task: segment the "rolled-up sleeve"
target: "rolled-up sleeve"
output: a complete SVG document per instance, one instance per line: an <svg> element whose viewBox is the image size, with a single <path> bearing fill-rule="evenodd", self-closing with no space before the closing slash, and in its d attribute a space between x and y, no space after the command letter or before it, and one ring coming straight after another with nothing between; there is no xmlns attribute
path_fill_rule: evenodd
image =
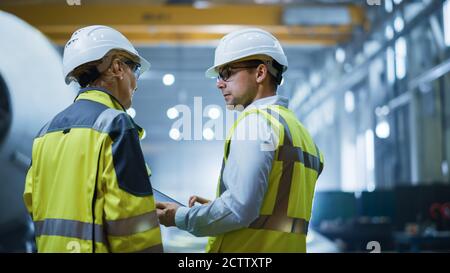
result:
<svg viewBox="0 0 450 273"><path fill-rule="evenodd" d="M223 180L225 187L225 191L211 203L206 205L198 205L191 208L182 207L177 210L175 221L178 228L185 230L197 236L212 236L249 226L259 215L259 211L268 187L269 176L274 156L274 149L269 147L276 147L278 139L264 118L261 118L255 114L250 114L238 124L232 138L228 159L223 172ZM254 129L259 131L255 136ZM258 126L248 126L254 124Z"/></svg>

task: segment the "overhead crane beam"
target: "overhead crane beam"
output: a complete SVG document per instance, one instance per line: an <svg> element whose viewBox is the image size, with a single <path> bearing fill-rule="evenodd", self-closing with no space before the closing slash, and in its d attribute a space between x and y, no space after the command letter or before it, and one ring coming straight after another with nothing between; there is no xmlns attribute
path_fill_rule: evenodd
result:
<svg viewBox="0 0 450 273"><path fill-rule="evenodd" d="M135 43L140 44L177 43L202 43L215 42L225 34L239 27L258 26L266 29L274 34L285 44L308 45L321 45L328 46L344 42L350 39L355 27L363 27L365 23L363 10L357 6L336 6L347 10L350 19L348 23L337 25L286 25L283 19L285 10L293 6L269 5L228 5L216 6L200 9L187 5L154 5L129 3L125 4L91 4L83 2L81 6L69 6L63 1L59 4L8 4L0 4L0 9L15 14L40 30L57 44L64 44L68 39L73 31L83 26L95 24L102 24L114 27L123 33ZM305 5L305 9L311 6Z"/></svg>

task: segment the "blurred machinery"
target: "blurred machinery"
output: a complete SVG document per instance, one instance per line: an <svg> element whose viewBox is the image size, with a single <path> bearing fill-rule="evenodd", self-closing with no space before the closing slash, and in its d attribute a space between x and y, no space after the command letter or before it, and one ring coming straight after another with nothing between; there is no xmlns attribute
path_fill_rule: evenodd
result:
<svg viewBox="0 0 450 273"><path fill-rule="evenodd" d="M22 194L26 172L30 164L32 141L39 130L55 113L70 104L75 96L74 92L63 83L61 57L49 40L41 33L16 16L0 11L0 35L1 39L0 48L0 185L0 252L4 249L10 251L26 251L25 243L28 237L30 226L27 222L27 213L22 201Z"/></svg>
<svg viewBox="0 0 450 273"><path fill-rule="evenodd" d="M450 251L450 219L449 215L450 187L445 185L432 185L430 186L400 186L390 190L381 190L370 192L355 193L334 191L320 192L316 193L314 208L314 214L311 225L324 236L338 244L341 252L368 251L368 242L375 241L379 243L382 251L404 251L408 252L431 251Z"/></svg>

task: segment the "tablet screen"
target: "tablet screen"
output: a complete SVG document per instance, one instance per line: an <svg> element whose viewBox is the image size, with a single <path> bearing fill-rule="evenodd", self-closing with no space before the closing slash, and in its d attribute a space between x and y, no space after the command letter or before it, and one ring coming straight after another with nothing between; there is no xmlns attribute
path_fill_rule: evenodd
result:
<svg viewBox="0 0 450 273"><path fill-rule="evenodd" d="M153 194L156 201L161 202L171 202L175 203L180 206L185 206L185 205L170 197L160 191L153 188Z"/></svg>

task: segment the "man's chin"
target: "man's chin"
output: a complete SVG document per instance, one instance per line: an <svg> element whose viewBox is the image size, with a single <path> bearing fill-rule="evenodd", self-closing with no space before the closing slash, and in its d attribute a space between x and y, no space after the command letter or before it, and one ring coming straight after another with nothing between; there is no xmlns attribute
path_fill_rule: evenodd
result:
<svg viewBox="0 0 450 273"><path fill-rule="evenodd" d="M232 110L234 110L234 105L228 104L226 104L226 108L231 111Z"/></svg>
<svg viewBox="0 0 450 273"><path fill-rule="evenodd" d="M244 106L239 104L237 105L231 104L227 104L226 107L228 110L233 111L239 111L239 112L243 111L245 107Z"/></svg>
<svg viewBox="0 0 450 273"><path fill-rule="evenodd" d="M229 100L225 99L225 103L227 107L235 105L233 104L235 103L231 100Z"/></svg>

